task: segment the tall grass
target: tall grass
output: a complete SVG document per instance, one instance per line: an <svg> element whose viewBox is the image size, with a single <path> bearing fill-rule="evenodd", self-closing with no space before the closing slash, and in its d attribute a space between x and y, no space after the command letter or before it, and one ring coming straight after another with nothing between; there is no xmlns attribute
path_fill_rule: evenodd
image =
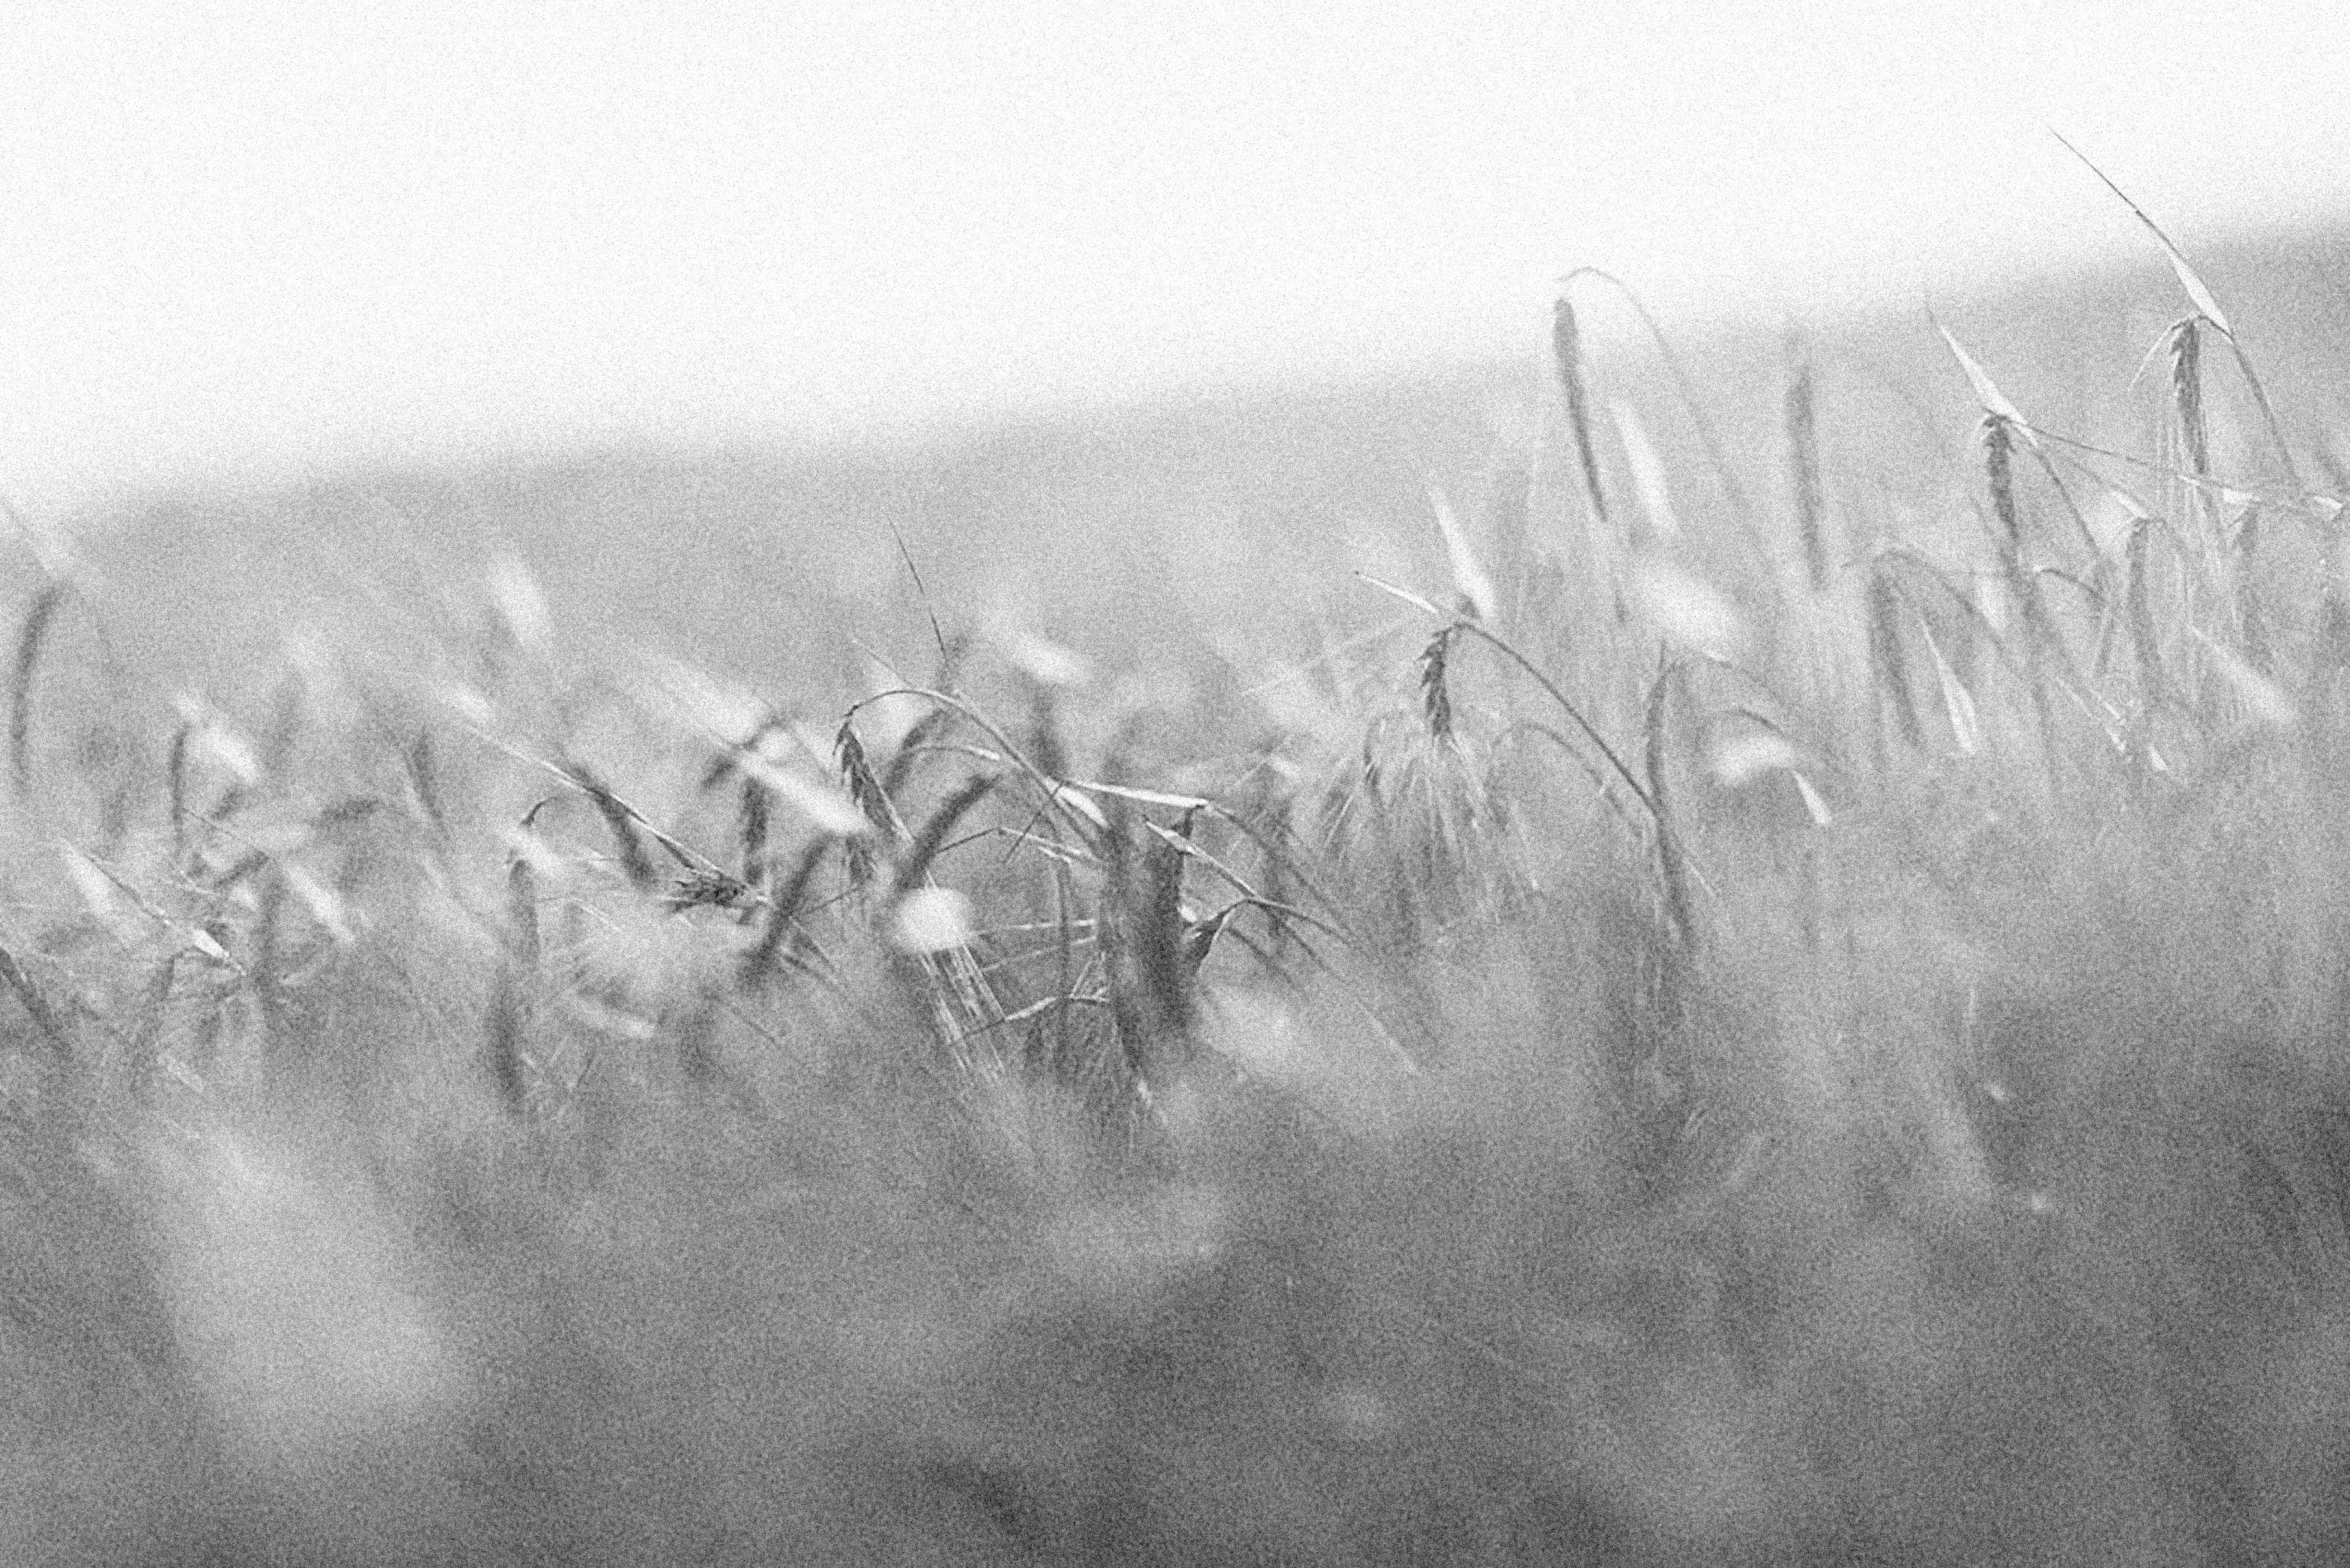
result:
<svg viewBox="0 0 2350 1568"><path fill-rule="evenodd" d="M578 671L519 564L497 568L481 643L397 678L349 649L269 688L191 698L139 743L89 750L44 702L63 578L25 607L11 682L12 906L0 930L0 1345L10 1389L0 1530L22 1562L2325 1562L2344 1533L2350 1364L2350 904L2340 634L2330 563L2342 498L2306 488L2233 329L2194 279L2147 476L2036 424L1951 337L1980 409L1978 462L1924 527L1859 513L1822 437L1829 362L1791 350L1775 518L1719 459L1672 522L1648 446L1612 447L1592 411L1602 377L1562 296L1549 433L1496 461L1497 526L1482 538L1439 498L1430 535L1458 593L1383 582L1407 621L1327 656L1282 722L1254 720L1095 689L1078 660L1035 641L949 646L933 685L740 693L697 671ZM2211 333L2247 372L2241 398L2205 373Z"/></svg>

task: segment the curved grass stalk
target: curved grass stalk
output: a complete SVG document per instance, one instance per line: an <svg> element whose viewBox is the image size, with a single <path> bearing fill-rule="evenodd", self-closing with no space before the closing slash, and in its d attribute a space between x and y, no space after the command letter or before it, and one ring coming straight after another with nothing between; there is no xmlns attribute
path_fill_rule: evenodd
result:
<svg viewBox="0 0 2350 1568"><path fill-rule="evenodd" d="M1770 556L1756 522L1752 503L1733 473L1717 435L1697 395L1695 383L1674 345L1636 291L1612 274L1600 268L1584 266L1570 271L1560 282L1562 297L1578 279L1587 277L1611 287L1631 306L1657 349L1697 433L1709 465L1733 507L1743 535L1759 562Z"/></svg>

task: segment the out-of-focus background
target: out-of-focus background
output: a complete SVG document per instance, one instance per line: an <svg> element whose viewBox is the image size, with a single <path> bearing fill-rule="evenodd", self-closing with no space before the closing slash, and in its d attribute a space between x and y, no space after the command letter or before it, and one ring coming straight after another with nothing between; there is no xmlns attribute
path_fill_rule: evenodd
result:
<svg viewBox="0 0 2350 1568"><path fill-rule="evenodd" d="M2060 128L2188 243L2341 215L2350 173L2338 156L2350 18L2332 3L1665 4L1478 0L1439 7L1162 4L411 3L395 7L97 2L8 7L0 49L0 493L47 517L193 481L269 482L455 458L806 437L892 439L982 419L1200 391L1328 381L1528 352L1557 275L1582 264L1613 270L1674 321L1817 315L1860 301L1914 306L1995 279L2140 253L2136 226L2044 129Z"/></svg>

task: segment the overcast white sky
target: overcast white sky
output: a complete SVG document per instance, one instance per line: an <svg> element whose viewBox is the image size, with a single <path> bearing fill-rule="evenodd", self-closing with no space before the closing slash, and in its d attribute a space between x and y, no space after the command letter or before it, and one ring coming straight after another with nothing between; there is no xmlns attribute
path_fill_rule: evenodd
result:
<svg viewBox="0 0 2350 1568"><path fill-rule="evenodd" d="M2350 7L2327 3L1645 3L1237 4L616 3L233 4L15 0L0 17L0 490L42 511L187 475L294 472L500 445L882 428L962 412L1504 348L1538 340L1552 278L1579 263L1618 271L1669 311L1813 308L1856 290L1896 294L2140 243L2127 216L2041 130L2059 125L2185 240L2350 198Z"/></svg>

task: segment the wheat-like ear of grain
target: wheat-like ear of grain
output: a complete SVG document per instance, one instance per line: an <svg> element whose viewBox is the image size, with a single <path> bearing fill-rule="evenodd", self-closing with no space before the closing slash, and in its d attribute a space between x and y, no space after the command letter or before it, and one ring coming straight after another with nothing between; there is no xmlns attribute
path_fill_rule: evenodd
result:
<svg viewBox="0 0 2350 1568"><path fill-rule="evenodd" d="M20 803L28 799L31 783L30 735L32 716L34 679L44 639L68 588L63 579L48 579L29 606L19 629L9 687L9 741L11 777Z"/></svg>
<svg viewBox="0 0 2350 1568"><path fill-rule="evenodd" d="M2167 337L2172 405L2179 442L2179 458L2186 474L2187 506L2191 507L2198 526L2196 532L2198 554L2207 564L2206 571L2226 571L2218 505L2210 489L2210 446L2201 375L2201 317L2187 317L2174 325Z"/></svg>
<svg viewBox="0 0 2350 1568"><path fill-rule="evenodd" d="M1827 591L1829 566L1818 442L1813 368L1800 331L1790 329L1786 341L1788 376L1784 404L1784 420L1796 517L1808 581L1814 595Z"/></svg>
<svg viewBox="0 0 2350 1568"><path fill-rule="evenodd" d="M1139 813L1121 809L1109 845L1108 975L1112 1013L1129 1066L1149 1094L1164 1093L1192 1058L1190 975L1180 897L1190 819L1187 814L1181 831L1159 835Z"/></svg>
<svg viewBox="0 0 2350 1568"><path fill-rule="evenodd" d="M2296 461L2260 375L2210 289L2170 237L2121 187L2069 140L2051 129L2051 134L2129 209L2161 248L2181 286L2195 308L2227 342L2279 456L2290 488L2297 494L2307 494Z"/></svg>
<svg viewBox="0 0 2350 1568"><path fill-rule="evenodd" d="M853 719L843 721L835 736L835 756L847 793L870 823L893 842L903 842L904 828L875 774Z"/></svg>
<svg viewBox="0 0 2350 1568"><path fill-rule="evenodd" d="M1671 936L1676 947L1685 948L1694 943L1696 931L1686 858L1671 818L1668 746L1671 696L1682 675L1677 661L1665 660L1650 687L1645 706L1644 731L1644 769L1648 776L1647 796L1656 828L1655 851Z"/></svg>
<svg viewBox="0 0 2350 1568"><path fill-rule="evenodd" d="M950 720L951 708L934 707L924 713L905 731L881 773L880 779L883 799L893 801L902 794L912 776L912 771L924 749Z"/></svg>
<svg viewBox="0 0 2350 1568"><path fill-rule="evenodd" d="M1553 346L1556 372L1560 381L1585 492L1595 520L1604 533L1612 533L1608 505L1599 467L1587 387L1583 375L1579 327L1571 300L1563 290L1554 305Z"/></svg>
<svg viewBox="0 0 2350 1568"><path fill-rule="evenodd" d="M821 835L807 844L790 874L770 896L766 918L759 940L743 958L737 980L739 989L755 992L780 964L798 928L798 918L816 874L828 850L836 840Z"/></svg>
<svg viewBox="0 0 2350 1568"><path fill-rule="evenodd" d="M1899 624L1899 598L1885 571L1881 568L1870 573L1866 593L1867 632L1876 687L1893 706L1896 724L1903 742L1914 751L1922 747L1923 731L1909 679Z"/></svg>
<svg viewBox="0 0 2350 1568"><path fill-rule="evenodd" d="M1448 625L1436 633L1420 655L1422 708L1430 734L1438 743L1450 743L1454 734L1454 716L1448 681L1449 656L1457 629Z"/></svg>
<svg viewBox="0 0 2350 1568"><path fill-rule="evenodd" d="M528 1114L528 1088L524 1043L525 983L510 964L501 964L494 979L485 1043L485 1065L498 1108L509 1120L520 1121Z"/></svg>
<svg viewBox="0 0 2350 1568"><path fill-rule="evenodd" d="M890 846L903 846L910 834L893 801L892 796L875 775L852 716L844 720L835 737L835 758L847 793L857 809ZM848 864L852 885L862 887L871 881L877 867L874 851L861 840L852 839L847 846Z"/></svg>
<svg viewBox="0 0 2350 1568"><path fill-rule="evenodd" d="M2002 555L2012 576L2020 579L2022 568L2022 525L2014 490L2013 467L2013 446L2015 426L2004 415L1988 414L1981 423L1987 493L1990 498L1993 514L2000 526Z"/></svg>
<svg viewBox="0 0 2350 1568"><path fill-rule="evenodd" d="M996 777L982 774L971 777L938 806L906 842L895 863L892 878L894 894L901 895L921 883L950 834L968 812L996 786Z"/></svg>
<svg viewBox="0 0 2350 1568"><path fill-rule="evenodd" d="M770 823L768 793L757 780L745 779L742 783L738 806L738 854L739 876L744 885L753 890L761 889L765 881L765 863Z"/></svg>
<svg viewBox="0 0 2350 1568"><path fill-rule="evenodd" d="M598 776L579 763L564 765L562 771L588 798L614 837L624 875L631 886L641 892L650 891L658 882L658 874L645 848L638 826L639 816Z"/></svg>
<svg viewBox="0 0 2350 1568"><path fill-rule="evenodd" d="M2175 324L2168 335L2172 396L2188 471L2197 480L2210 477L2209 437L2204 412L2200 368L2201 354L2198 318L2188 317ZM2195 487L2199 495L2204 493L2202 486Z"/></svg>
<svg viewBox="0 0 2350 1568"><path fill-rule="evenodd" d="M1441 488L1432 479L1427 484L1432 510L1444 545L1455 588L1468 613L1480 620L1495 621L1499 611L1498 594L1461 522Z"/></svg>
<svg viewBox="0 0 2350 1568"><path fill-rule="evenodd" d="M1030 759L1039 771L1051 778L1065 778L1070 770L1067 749L1063 740L1057 688L1047 682L1030 681L1028 691L1029 708L1027 734Z"/></svg>

